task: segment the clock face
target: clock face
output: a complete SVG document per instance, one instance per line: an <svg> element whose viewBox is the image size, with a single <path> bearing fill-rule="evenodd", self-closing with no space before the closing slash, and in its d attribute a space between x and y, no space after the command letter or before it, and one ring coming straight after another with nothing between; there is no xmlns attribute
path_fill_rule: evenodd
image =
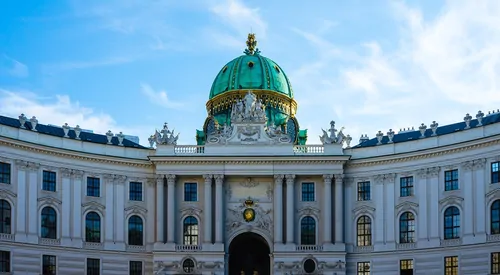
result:
<svg viewBox="0 0 500 275"><path fill-rule="evenodd" d="M249 208L248 208L243 211L243 217L245 221L249 222L254 220L255 218L255 211L253 209Z"/></svg>

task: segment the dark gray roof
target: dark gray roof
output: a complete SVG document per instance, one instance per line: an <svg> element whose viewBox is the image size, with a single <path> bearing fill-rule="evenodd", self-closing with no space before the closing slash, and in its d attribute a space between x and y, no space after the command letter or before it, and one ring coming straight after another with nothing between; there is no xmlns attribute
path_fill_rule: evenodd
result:
<svg viewBox="0 0 500 275"><path fill-rule="evenodd" d="M438 127L436 131L436 135L438 136L455 133L456 132L469 130L468 129L464 129L466 126L465 122L460 122L452 124ZM393 141L395 143L405 142L420 139L421 134L417 127L417 130L394 134ZM483 117L482 122L483 126L500 122L500 113L498 112ZM376 137L365 141L357 145L351 148L362 148L367 147L376 146L378 142ZM470 129L477 127L478 122L477 118L470 121ZM426 138L432 136L432 129L428 126L425 133ZM388 135L384 135L381 142L383 144L387 144L389 140Z"/></svg>
<svg viewBox="0 0 500 275"><path fill-rule="evenodd" d="M59 127L40 124L37 124L36 129L38 132L43 134L60 137L64 137L64 130ZM103 144L107 144L107 136L99 134L84 132L82 131L79 136L82 141ZM17 128L20 128L21 125L18 119L2 116L0 116L0 124ZM141 145L127 139L124 139L122 143L124 147L130 147L134 148L147 149L147 148ZM68 134L70 139L75 139L76 136L74 130L71 129ZM118 146L119 142L117 137L113 135L111 142L114 145ZM24 125L26 129L31 130L31 124L28 120Z"/></svg>

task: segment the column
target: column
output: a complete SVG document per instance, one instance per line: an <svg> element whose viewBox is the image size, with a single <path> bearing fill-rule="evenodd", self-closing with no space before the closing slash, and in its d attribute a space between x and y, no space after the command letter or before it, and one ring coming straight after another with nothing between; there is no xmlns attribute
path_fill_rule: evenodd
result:
<svg viewBox="0 0 500 275"><path fill-rule="evenodd" d="M439 242L439 234L443 229L439 225L442 217L439 211L439 193L440 195L439 182L440 173L441 167L433 167L429 169L429 186L428 184L429 203L430 207L428 220L430 225L430 229L429 238L434 241Z"/></svg>
<svg viewBox="0 0 500 275"><path fill-rule="evenodd" d="M384 202L385 200L384 209L384 215L385 213L384 222L384 226L385 224L384 231L385 236L384 239L384 244L393 245L395 240L395 204L395 182L396 174L392 173L388 173L390 174L385 174L384 179Z"/></svg>
<svg viewBox="0 0 500 275"><path fill-rule="evenodd" d="M71 230L71 226L69 226L71 223L71 206L70 208L71 202L71 170L64 168L60 170L62 181L62 210L62 238L63 244L66 244L66 240L70 240L71 235L70 234Z"/></svg>
<svg viewBox="0 0 500 275"><path fill-rule="evenodd" d="M344 227L344 213L343 208L344 210L343 195L343 180L344 174L336 174L335 177L335 243L344 243L343 235Z"/></svg>
<svg viewBox="0 0 500 275"><path fill-rule="evenodd" d="M373 221L375 226L374 230L372 231L374 235L372 245L385 245L385 229L386 227L385 220L386 215L384 207L385 205L384 182L385 184L384 174L380 174L375 176L373 181L370 187L373 191L370 198L375 204L375 218L374 216L375 221Z"/></svg>
<svg viewBox="0 0 500 275"><path fill-rule="evenodd" d="M176 226L175 219L175 180L176 176L172 174L166 175L167 179L167 183L168 189L167 188L168 196L167 219L167 242L170 243L174 243L175 241L174 235Z"/></svg>
<svg viewBox="0 0 500 275"><path fill-rule="evenodd" d="M324 204L323 211L323 224L324 228L323 237L323 244L327 244L331 243L332 231L331 224L332 226L332 215L331 211L332 207L331 186L333 175L329 174L323 175L324 183L324 188L323 193L324 197L323 200Z"/></svg>
<svg viewBox="0 0 500 275"><path fill-rule="evenodd" d="M282 198L283 188L283 183L284 175L280 174L281 175L274 175L275 182L274 191L274 242L277 244L283 244L283 235L282 237L283 230L282 226L283 222L283 206Z"/></svg>
<svg viewBox="0 0 500 275"><path fill-rule="evenodd" d="M485 167L486 159L482 158L473 161L474 168L475 198L474 224L475 228L474 231L476 235L479 235L484 238L486 233L484 209L486 189L487 183L485 179ZM492 213L489 208L487 213Z"/></svg>
<svg viewBox="0 0 500 275"><path fill-rule="evenodd" d="M101 185L101 189L106 193L102 194L105 196L105 207L106 211L105 220L105 242L111 244L115 242L115 225L116 225L114 217L115 216L114 209L114 203L115 205L114 199L115 195L114 194L114 179L113 175L109 174L105 174L103 177L103 182ZM122 226L117 225L118 228L121 228Z"/></svg>
<svg viewBox="0 0 500 275"><path fill-rule="evenodd" d="M32 242L38 242L38 223L35 221L39 220L38 215L38 203L37 205L38 197L38 192L39 188L38 183L38 177L40 165L36 163L29 162L28 165L29 176L28 177L28 197L27 201L28 207L28 222L29 220L28 228L29 236L30 234L29 241ZM57 239L61 236L58 234Z"/></svg>
<svg viewBox="0 0 500 275"><path fill-rule="evenodd" d="M156 242L160 243L164 243L164 207L165 209L164 202L164 180L163 176L158 176L156 179L156 199L157 203L156 208Z"/></svg>
<svg viewBox="0 0 500 275"><path fill-rule="evenodd" d="M216 234L216 238L215 242L218 243L222 243L223 233L223 199L222 188L224 177L224 175L220 174L221 175L216 175L214 176L216 185L216 194L215 198L216 200L216 216L215 220L216 224L215 226Z"/></svg>
<svg viewBox="0 0 500 275"><path fill-rule="evenodd" d="M125 184L128 177L120 175L119 176L115 176L114 181L114 186L115 194L114 199L115 212L114 210L115 227L118 229L120 225L123 226L128 226L125 220L125 211L124 213L125 205L125 197L126 193L125 188ZM125 241L125 230L115 230L116 232L114 238L115 242L123 244Z"/></svg>
<svg viewBox="0 0 500 275"><path fill-rule="evenodd" d="M155 208L155 188L156 180L153 178L149 178L144 181L148 183L145 186L145 195L144 199L146 203L148 211L147 214L147 220L145 221L146 227L145 225L146 239L146 244L150 244L155 242L155 230L154 226L149 226L154 224L155 218L155 214L157 214L153 211Z"/></svg>
<svg viewBox="0 0 500 275"><path fill-rule="evenodd" d="M28 215L27 214L26 203L27 205L27 197L26 195L27 191L26 180L26 176L27 162L18 160L15 162L17 170L17 202L16 231L16 241L25 241L26 237L27 228L26 227L28 223L27 220Z"/></svg>
<svg viewBox="0 0 500 275"><path fill-rule="evenodd" d="M294 221L294 191L295 175L286 175L286 182L287 186L286 197L286 213L287 221L286 240L286 244L293 244L294 242L294 230L295 226Z"/></svg>
<svg viewBox="0 0 500 275"><path fill-rule="evenodd" d="M418 199L420 217L421 217L418 221L417 226L417 230L418 240L423 240L427 241L428 237L427 232L427 220L428 216L427 205L427 181L428 173L427 169L421 169L417 171L417 181L419 181L415 184L416 190L416 195Z"/></svg>
<svg viewBox="0 0 500 275"><path fill-rule="evenodd" d="M213 175L207 174L203 175L204 181L205 192L204 193L204 228L204 243L208 244L212 243L212 231L211 233L212 225L212 183Z"/></svg>
<svg viewBox="0 0 500 275"><path fill-rule="evenodd" d="M466 161L461 164L461 170L459 173L460 190L461 188L464 192L464 205L463 209L464 213L462 214L460 218L463 219L464 225L463 236L466 237L473 234L473 222L474 200L475 202L473 187L472 169L473 163L472 161Z"/></svg>

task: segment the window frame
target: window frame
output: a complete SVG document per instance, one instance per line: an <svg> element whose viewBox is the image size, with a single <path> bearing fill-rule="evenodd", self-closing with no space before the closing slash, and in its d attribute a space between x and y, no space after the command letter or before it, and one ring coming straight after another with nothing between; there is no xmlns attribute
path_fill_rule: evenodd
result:
<svg viewBox="0 0 500 275"><path fill-rule="evenodd" d="M98 177L94 177L88 176L87 178L86 191L86 195L89 197L101 197L101 179Z"/></svg>
<svg viewBox="0 0 500 275"><path fill-rule="evenodd" d="M131 260L130 262L129 260L129 275L143 275L144 273L144 262L142 261L135 261ZM137 264L139 263L140 265L140 271L134 269L138 266L134 266L133 264Z"/></svg>
<svg viewBox="0 0 500 275"><path fill-rule="evenodd" d="M365 261L367 262L357 262L356 265L356 274L359 275L370 275L371 273L371 262L369 261ZM364 270L364 269L367 265L368 266L368 270Z"/></svg>
<svg viewBox="0 0 500 275"><path fill-rule="evenodd" d="M448 275L459 275L459 269L460 263L459 265L459 260L458 256L445 256L444 259L444 273ZM451 264L449 266L447 260L450 260ZM455 263L456 261L456 265L454 265Z"/></svg>
<svg viewBox="0 0 500 275"><path fill-rule="evenodd" d="M500 161L494 161L496 162L491 162L490 167L490 174L491 184L496 184L500 183Z"/></svg>
<svg viewBox="0 0 500 275"><path fill-rule="evenodd" d="M85 274L88 275L100 275L101 273L102 267L101 262L102 262L100 258L86 258L85 267ZM97 269L96 271L94 266L94 270L89 270L90 267L89 264L91 261L95 263L96 261L97 263Z"/></svg>
<svg viewBox="0 0 500 275"><path fill-rule="evenodd" d="M56 255L46 254L42 254L42 260L41 269L43 275L56 275L58 270L57 260L58 260ZM53 265L54 270L51 274L49 269L49 273L45 273L47 272L45 270L46 266L50 269L51 265L51 261L50 261L53 257L54 260ZM48 257L49 261L48 264L46 265L46 261L45 261Z"/></svg>
<svg viewBox="0 0 500 275"><path fill-rule="evenodd" d="M315 218L311 216L307 215L308 216L303 216L300 220L300 244L303 245L316 245L317 243L317 232L316 234L317 227L317 223ZM310 230L304 230L305 227L312 227L312 229ZM308 222L308 221L312 221L313 222Z"/></svg>
<svg viewBox="0 0 500 275"><path fill-rule="evenodd" d="M133 181L129 182L129 201L144 201L144 195L143 197L144 189L144 185L142 182L136 181ZM141 188L137 188L137 185L141 186L139 187ZM132 187L134 186L135 188Z"/></svg>
<svg viewBox="0 0 500 275"><path fill-rule="evenodd" d="M490 274L494 275L495 274L500 274L500 252L492 252L490 255ZM495 260L495 256L496 254L496 258Z"/></svg>
<svg viewBox="0 0 500 275"><path fill-rule="evenodd" d="M12 167L11 163L7 162L0 162L0 183L7 184L9 184L10 185L12 181Z"/></svg>
<svg viewBox="0 0 500 275"><path fill-rule="evenodd" d="M43 191L52 192L57 192L57 173L54 171L47 170L43 170L42 173L42 189ZM53 189L51 188L52 186L53 188Z"/></svg>
<svg viewBox="0 0 500 275"><path fill-rule="evenodd" d="M140 246L144 246L144 231L145 223L143 217L142 217L138 215L132 215L128 218L127 223L127 241L128 245ZM132 222L136 220L141 222Z"/></svg>
<svg viewBox="0 0 500 275"><path fill-rule="evenodd" d="M356 220L356 246L360 247L367 246L371 246L372 244L372 219L370 216L366 215L361 215L363 216L359 216ZM361 220L362 218L365 222L360 222ZM361 230L364 233L360 234ZM359 227L362 226L362 228Z"/></svg>
<svg viewBox="0 0 500 275"><path fill-rule="evenodd" d="M312 202L316 201L316 189L315 182L302 182L301 185L301 201L304 202Z"/></svg>
<svg viewBox="0 0 500 275"><path fill-rule="evenodd" d="M453 169L445 171L444 172L444 190L447 191L451 191L458 190L460 189L459 182L459 170L457 169Z"/></svg>
<svg viewBox="0 0 500 275"><path fill-rule="evenodd" d="M357 182L357 201L370 201L371 199L371 185L370 181L360 181L362 182Z"/></svg>
<svg viewBox="0 0 500 275"><path fill-rule="evenodd" d="M408 176L404 177L401 177L400 180L400 197L407 197L414 196L414 177L412 176Z"/></svg>
<svg viewBox="0 0 500 275"><path fill-rule="evenodd" d="M58 213L54 207L50 206L47 206L43 207L40 213L40 236L41 238L50 239L58 239ZM50 219L51 214L45 213L47 214L43 214L45 209L51 209L53 212L54 219L53 224L45 225L44 224L44 216L49 219ZM46 228L47 233L45 235L44 232L44 228Z"/></svg>
<svg viewBox="0 0 500 275"><path fill-rule="evenodd" d="M412 259L401 259L399 262L399 267L400 275L413 275L414 271L414 260ZM406 269L403 269L404 268Z"/></svg>
<svg viewBox="0 0 500 275"><path fill-rule="evenodd" d="M183 188L184 195L184 201L187 202L197 202L198 200L198 183L196 182L184 182L184 190ZM194 185L194 189L193 187Z"/></svg>
<svg viewBox="0 0 500 275"><path fill-rule="evenodd" d="M12 205L8 200L4 199L0 199L0 233L3 234L12 234ZM8 213L8 216L3 214ZM7 224L7 219L9 222L9 224Z"/></svg>
<svg viewBox="0 0 500 275"><path fill-rule="evenodd" d="M103 224L101 215L95 211L90 211L85 214L85 242L92 243L101 243L102 241L103 234L102 233L102 226ZM94 214L95 214L98 218L99 219L90 220L90 222L94 223L98 222L98 229L93 228L92 230L88 231L87 228L87 219L89 215ZM92 235L98 234L98 237Z"/></svg>
<svg viewBox="0 0 500 275"><path fill-rule="evenodd" d="M416 239L416 222L415 215L413 212L409 211L405 211L400 215L399 220L399 243L415 243ZM401 223L406 222L405 226ZM411 220L410 218L411 215ZM405 228L402 227L404 226Z"/></svg>
<svg viewBox="0 0 500 275"><path fill-rule="evenodd" d="M12 269L12 252L8 250L0 250L0 272L4 273L2 272L10 273ZM3 265L5 265L5 269L3 271L2 269ZM6 256L6 257L3 256L7 255Z"/></svg>
<svg viewBox="0 0 500 275"><path fill-rule="evenodd" d="M200 231L199 220L194 216L186 216L183 220L183 224L182 222L183 228L182 234L183 242L182 240L183 245L199 245L200 237ZM188 220L190 221L194 220L196 222L188 222Z"/></svg>
<svg viewBox="0 0 500 275"><path fill-rule="evenodd" d="M459 208L457 206L451 205L446 208L443 214L443 236L444 240L460 239L461 235L461 212ZM448 226L446 221L448 217L452 219L451 224L451 226ZM447 214L450 209L456 209L457 213L456 214L453 210L450 214ZM451 232L451 234L447 234L447 232ZM458 221L456 221L457 216L458 217Z"/></svg>
<svg viewBox="0 0 500 275"><path fill-rule="evenodd" d="M500 199L494 200L490 207L490 235L496 235L500 234Z"/></svg>

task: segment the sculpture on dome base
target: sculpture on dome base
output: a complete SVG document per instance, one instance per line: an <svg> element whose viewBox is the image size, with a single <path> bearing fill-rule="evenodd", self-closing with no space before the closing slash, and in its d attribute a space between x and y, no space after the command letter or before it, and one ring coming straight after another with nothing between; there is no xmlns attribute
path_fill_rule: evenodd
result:
<svg viewBox="0 0 500 275"><path fill-rule="evenodd" d="M267 118L265 114L265 107L263 104L261 99L257 99L257 96L253 92L249 91L243 99L238 99L233 105L231 115L231 122L266 122Z"/></svg>
<svg viewBox="0 0 500 275"><path fill-rule="evenodd" d="M157 130L155 130L155 134L150 136L148 139L149 143L150 143L150 147L153 147L156 142L157 147L159 145L176 145L179 135L178 133L176 136L173 129L172 131L168 129L168 125L165 121L163 128L160 132Z"/></svg>
<svg viewBox="0 0 500 275"><path fill-rule="evenodd" d="M348 148L352 139L348 134L347 136L343 134L344 127L341 128L338 134L336 134L337 130L335 127L335 121L331 121L330 124L331 128L327 131L331 134L329 135L323 128L322 130L323 134L324 135L320 136L320 139L323 144L344 144L344 141L347 145Z"/></svg>

